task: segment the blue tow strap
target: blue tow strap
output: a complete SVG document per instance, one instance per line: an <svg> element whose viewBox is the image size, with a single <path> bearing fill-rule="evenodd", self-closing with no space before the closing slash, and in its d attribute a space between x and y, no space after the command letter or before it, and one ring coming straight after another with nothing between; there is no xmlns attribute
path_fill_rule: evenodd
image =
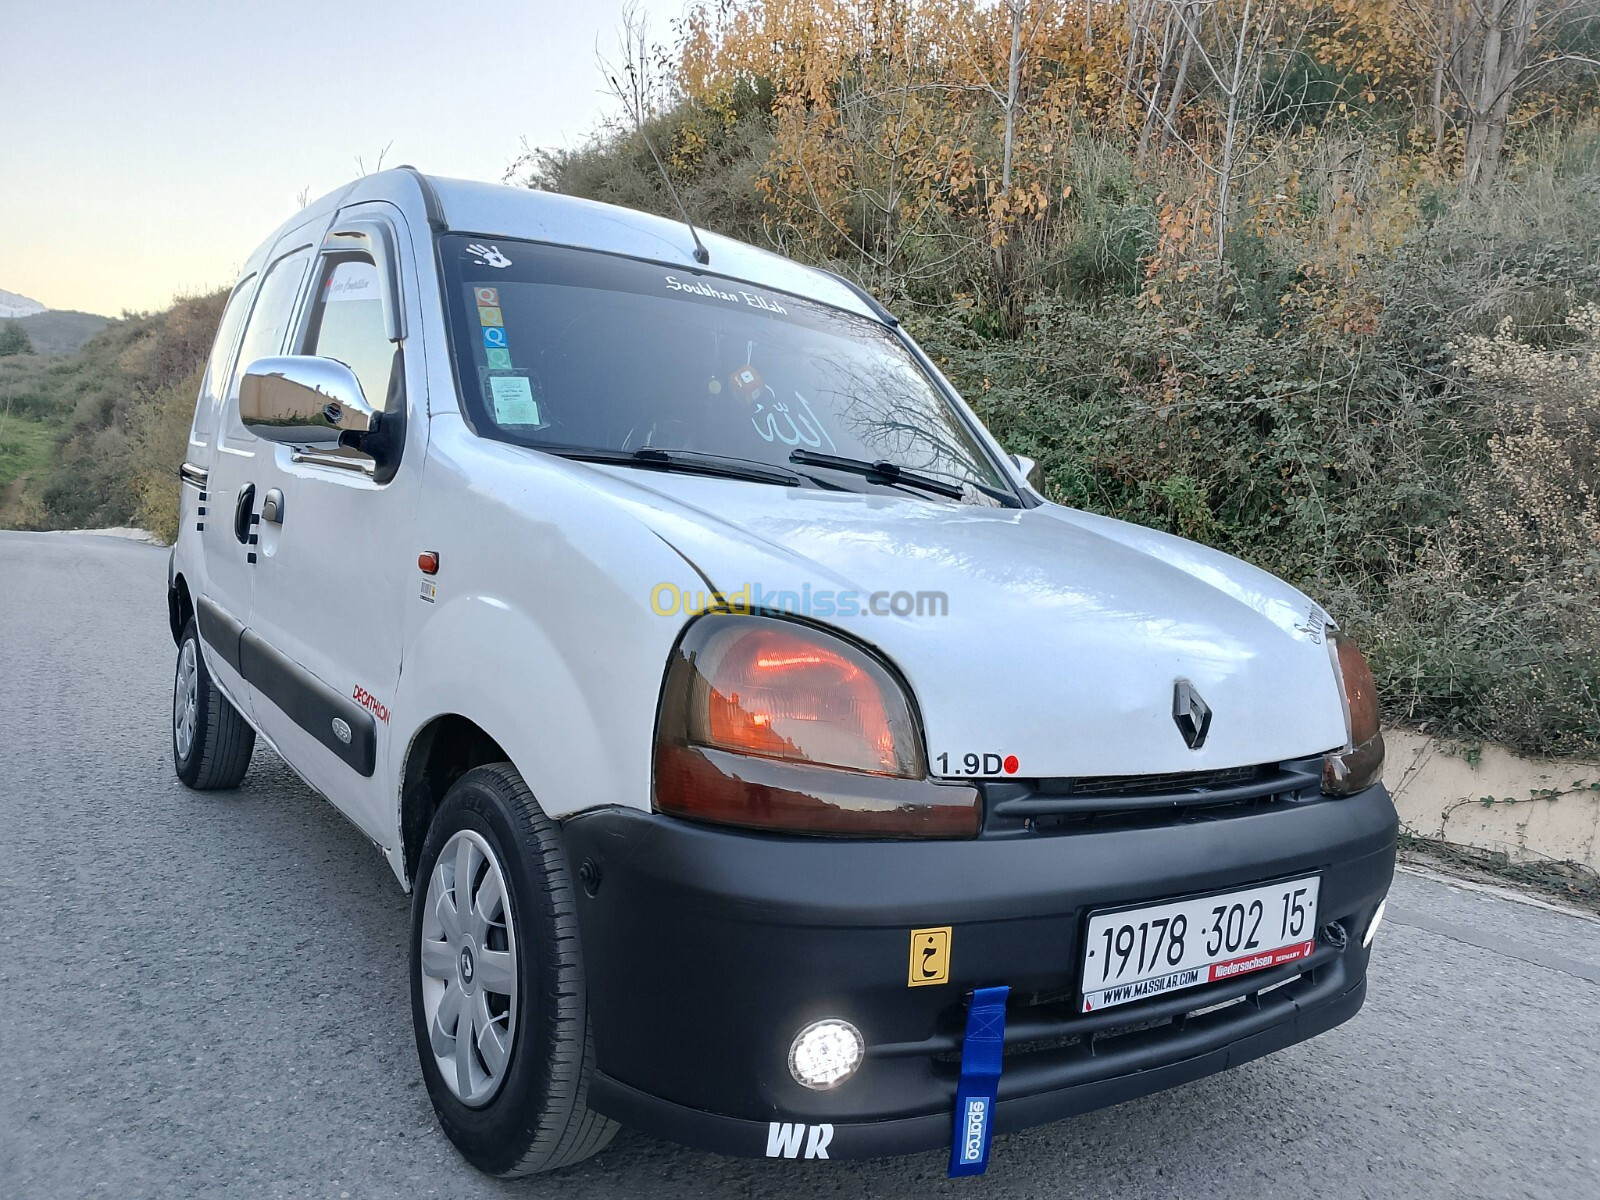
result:
<svg viewBox="0 0 1600 1200"><path fill-rule="evenodd" d="M975 989L972 997L963 1047L948 1175L952 1177L981 1174L987 1170L998 1084L1001 1073L1008 985Z"/></svg>

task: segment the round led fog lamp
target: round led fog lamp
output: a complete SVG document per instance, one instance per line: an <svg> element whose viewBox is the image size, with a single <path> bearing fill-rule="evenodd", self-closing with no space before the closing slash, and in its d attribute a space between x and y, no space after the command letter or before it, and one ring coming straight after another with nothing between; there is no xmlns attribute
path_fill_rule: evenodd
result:
<svg viewBox="0 0 1600 1200"><path fill-rule="evenodd" d="M813 1023L802 1029L792 1043L788 1060L792 1075L802 1085L815 1090L828 1090L839 1086L854 1074L864 1058L864 1038L854 1026L840 1019L824 1019Z"/></svg>

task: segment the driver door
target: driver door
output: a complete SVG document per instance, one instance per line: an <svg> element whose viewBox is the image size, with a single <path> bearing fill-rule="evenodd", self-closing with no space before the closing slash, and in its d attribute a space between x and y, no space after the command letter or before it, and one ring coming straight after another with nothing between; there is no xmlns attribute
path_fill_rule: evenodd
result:
<svg viewBox="0 0 1600 1200"><path fill-rule="evenodd" d="M354 371L368 404L379 411L387 451L378 461L364 454L265 442L258 482L261 508L259 560L246 654L254 657L251 675L258 678L255 717L262 729L309 781L380 845L389 846L395 837L397 783L384 766L394 761L389 706L400 673L404 604L415 600L412 534L425 439L427 406L420 350L408 354L404 301L417 295L414 266L402 216L389 204L375 203L342 210L317 254L312 289L290 353L336 359Z"/></svg>

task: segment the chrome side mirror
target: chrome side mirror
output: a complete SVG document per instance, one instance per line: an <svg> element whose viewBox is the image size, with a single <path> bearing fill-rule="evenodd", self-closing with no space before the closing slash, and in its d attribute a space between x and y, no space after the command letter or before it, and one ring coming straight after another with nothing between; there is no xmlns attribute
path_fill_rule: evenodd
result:
<svg viewBox="0 0 1600 1200"><path fill-rule="evenodd" d="M1043 494L1044 487L1042 470L1036 460L1030 457L1012 454L1011 459L1016 468L1034 491Z"/></svg>
<svg viewBox="0 0 1600 1200"><path fill-rule="evenodd" d="M242 423L257 436L274 442L298 444L337 444L342 432L371 433L378 429L381 416L366 400L359 382L349 367L333 359L309 356L289 356L258 359L246 368L240 387L239 412Z"/></svg>

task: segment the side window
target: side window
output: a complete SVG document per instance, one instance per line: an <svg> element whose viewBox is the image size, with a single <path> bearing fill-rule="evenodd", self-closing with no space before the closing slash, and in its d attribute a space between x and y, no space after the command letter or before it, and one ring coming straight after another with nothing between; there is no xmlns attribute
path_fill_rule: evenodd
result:
<svg viewBox="0 0 1600 1200"><path fill-rule="evenodd" d="M257 276L251 275L239 283L225 306L206 367L198 397L193 423L193 434L203 440L213 432L220 403L221 386L244 319L256 290Z"/></svg>
<svg viewBox="0 0 1600 1200"><path fill-rule="evenodd" d="M308 322L304 353L338 360L351 368L360 383L367 402L380 411L386 408L397 347L387 337L379 276L371 259L363 255L343 255L327 258L317 292L316 304Z"/></svg>
<svg viewBox="0 0 1600 1200"><path fill-rule="evenodd" d="M307 247L278 259L268 270L262 279L256 302L249 318L230 380L228 400L237 400L239 379L249 364L261 358L283 354L285 332L289 325L293 308L311 256L311 249Z"/></svg>

